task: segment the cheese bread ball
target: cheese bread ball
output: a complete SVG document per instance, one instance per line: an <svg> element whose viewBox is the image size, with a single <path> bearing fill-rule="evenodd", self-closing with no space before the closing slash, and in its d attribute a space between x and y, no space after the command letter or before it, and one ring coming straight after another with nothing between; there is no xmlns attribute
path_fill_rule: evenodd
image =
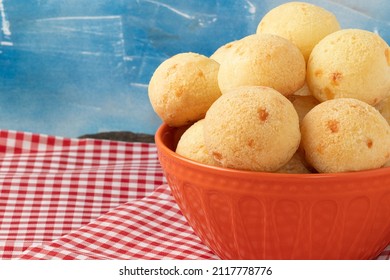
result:
<svg viewBox="0 0 390 280"><path fill-rule="evenodd" d="M311 95L294 95L296 94L295 92L293 96L293 100L290 100L292 103L298 115L300 126L301 124L303 119L308 112L320 103L320 102ZM298 150L302 155L303 151L302 145L298 148Z"/></svg>
<svg viewBox="0 0 390 280"><path fill-rule="evenodd" d="M166 60L157 67L150 81L148 89L149 99L154 110L163 121L170 126L177 127L192 123L204 118L206 112L211 105L221 94L218 85L217 79L219 64L215 61L205 56L194 53L180 53Z"/></svg>
<svg viewBox="0 0 390 280"><path fill-rule="evenodd" d="M210 58L216 61L220 64L226 59L228 59L228 58L230 54L234 49L235 45L238 41L236 40L237 41L233 41L221 46L210 56Z"/></svg>
<svg viewBox="0 0 390 280"><path fill-rule="evenodd" d="M312 173L308 167L306 162L305 164L305 160L298 151L293 156L286 164L276 171L276 173L296 174L307 174Z"/></svg>
<svg viewBox="0 0 390 280"><path fill-rule="evenodd" d="M205 116L204 132L205 142L207 149L218 165L228 168L257 171L275 171L287 163L296 151L300 142L300 134L298 116L290 101L280 93L270 87L252 86L248 86L235 89L222 95L210 108Z"/></svg>
<svg viewBox="0 0 390 280"><path fill-rule="evenodd" d="M304 117L301 127L302 139L301 143L308 163L312 165L318 172L327 173L355 171L378 168L384 165L390 158L390 127L387 122L375 108L360 100L349 98L339 98L321 103L315 107Z"/></svg>
<svg viewBox="0 0 390 280"><path fill-rule="evenodd" d="M298 114L299 118L300 123L301 122L306 114L317 105L320 103L319 101L312 96L308 95L309 96L295 96L294 100L292 102L293 105Z"/></svg>
<svg viewBox="0 0 390 280"><path fill-rule="evenodd" d="M377 104L375 107L382 115L385 118L389 124L390 126L390 97L389 97L387 98L386 98Z"/></svg>
<svg viewBox="0 0 390 280"><path fill-rule="evenodd" d="M374 105L390 95L390 49L386 42L378 35L372 32L358 29L345 29L333 33L327 36L316 45L311 54L307 67L307 83L314 97L321 101L337 98L355 98L366 102L371 105Z"/></svg>
<svg viewBox="0 0 390 280"><path fill-rule="evenodd" d="M268 34L255 34L243 38L234 43L234 48L229 54L229 59L225 59L220 65L218 76L218 83L222 93L224 93L241 86L263 86L272 87L284 95L287 96L293 93L304 85L306 72L306 66L303 56L297 47L288 40L276 35Z"/></svg>
<svg viewBox="0 0 390 280"><path fill-rule="evenodd" d="M201 163L210 165L214 165L214 161L208 152L205 146L204 135L204 119L198 121L192 125L184 132L179 141L176 148L176 153L182 156Z"/></svg>
<svg viewBox="0 0 390 280"><path fill-rule="evenodd" d="M308 87L306 81L305 84L299 89L292 94L295 96L312 96L312 95L309 88Z"/></svg>
<svg viewBox="0 0 390 280"><path fill-rule="evenodd" d="M307 61L314 46L323 38L327 35L341 29L338 21L334 14L323 8L312 4L300 2L289 2L276 7L268 12L261 20L257 28L257 33L270 33L278 35L287 39L298 46Z"/></svg>

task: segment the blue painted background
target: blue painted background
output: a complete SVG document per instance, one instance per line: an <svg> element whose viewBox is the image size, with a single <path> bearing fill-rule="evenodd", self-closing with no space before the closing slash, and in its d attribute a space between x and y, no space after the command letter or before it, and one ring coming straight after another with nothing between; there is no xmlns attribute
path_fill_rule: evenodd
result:
<svg viewBox="0 0 390 280"><path fill-rule="evenodd" d="M163 60L177 53L189 51L210 55L221 45L255 32L258 22L268 10L286 1L236 0L158 0L0 0L0 128L34 132L71 137L76 137L83 134L107 131L126 131L154 133L160 122L150 106L147 94L147 85L154 70ZM344 0L324 1L308 1L320 5L336 14L343 28L354 27L378 32L386 41L390 43L390 1L381 0L361 1Z"/></svg>

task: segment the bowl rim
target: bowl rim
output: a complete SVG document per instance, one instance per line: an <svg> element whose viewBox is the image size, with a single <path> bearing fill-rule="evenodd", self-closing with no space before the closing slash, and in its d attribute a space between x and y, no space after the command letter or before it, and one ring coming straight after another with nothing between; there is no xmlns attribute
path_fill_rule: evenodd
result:
<svg viewBox="0 0 390 280"><path fill-rule="evenodd" d="M267 172L242 170L208 165L189 159L178 154L167 146L164 142L163 139L164 134L178 128L170 126L163 122L158 128L155 134L155 141L157 149L173 158L186 166L198 169L208 173L221 174L225 176L251 177L260 179L261 178L276 179L284 181L299 180L324 180L335 181L351 179L356 180L360 178L368 179L366 178L376 178L384 176L390 176L390 167L383 167L374 169L357 171L330 173L321 173L299 174Z"/></svg>

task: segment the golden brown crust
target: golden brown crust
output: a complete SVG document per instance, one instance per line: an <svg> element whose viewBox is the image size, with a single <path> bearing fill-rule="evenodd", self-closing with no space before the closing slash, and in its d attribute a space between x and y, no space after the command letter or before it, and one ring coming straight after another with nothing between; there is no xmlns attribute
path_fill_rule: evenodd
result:
<svg viewBox="0 0 390 280"><path fill-rule="evenodd" d="M296 45L301 51L307 61L314 46L324 37L340 29L340 26L337 19L334 14L321 7L312 4L300 2L287 2L289 3L282 4L271 10L262 18L257 28L257 33L269 33L281 36L287 39Z"/></svg>
<svg viewBox="0 0 390 280"><path fill-rule="evenodd" d="M178 127L192 123L204 118L206 112L211 105L221 94L218 85L217 77L219 68L219 64L215 61L203 55L192 53L182 53L174 56L163 62L155 71L149 84L148 93L151 104L154 110L161 119L170 126Z"/></svg>
<svg viewBox="0 0 390 280"><path fill-rule="evenodd" d="M307 161L319 172L324 173L355 171L369 169L378 168L382 166L389 160L390 150L390 128L387 122L379 112L373 107L364 102L350 98L340 98L323 102L312 109L304 118L302 122L301 129L302 136L301 145L304 150Z"/></svg>
<svg viewBox="0 0 390 280"><path fill-rule="evenodd" d="M203 164L214 165L214 161L212 157L208 152L207 148L205 147L204 134L204 119L202 119L192 125L184 132L179 141L176 150L177 153L185 157Z"/></svg>
<svg viewBox="0 0 390 280"><path fill-rule="evenodd" d="M220 66L218 77L218 83L222 93L241 86L267 86L275 89L284 95L287 96L292 94L304 85L306 73L306 65L303 56L297 47L288 40L278 36L270 34L257 34L247 36L234 43L234 46L228 54L228 59L224 59Z"/></svg>
<svg viewBox="0 0 390 280"><path fill-rule="evenodd" d="M386 42L373 32L357 29L345 29L333 33L327 36L316 45L311 54L307 67L307 83L314 97L321 101L337 98L355 98L366 102L371 105L374 105L390 95L390 67L385 54L389 47Z"/></svg>
<svg viewBox="0 0 390 280"><path fill-rule="evenodd" d="M275 171L287 163L296 151L299 145L300 139L299 122L297 113L289 100L274 89L267 87L248 86L235 89L222 95L210 108L206 115L204 127L205 131L205 142L208 149L220 166L245 170L262 171Z"/></svg>

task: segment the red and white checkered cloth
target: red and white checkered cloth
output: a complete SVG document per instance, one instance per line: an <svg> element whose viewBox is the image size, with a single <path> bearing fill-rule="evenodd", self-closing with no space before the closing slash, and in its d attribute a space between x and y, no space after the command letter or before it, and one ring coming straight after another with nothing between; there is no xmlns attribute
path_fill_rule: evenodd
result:
<svg viewBox="0 0 390 280"><path fill-rule="evenodd" d="M171 195L158 160L155 144L139 143L130 143L104 140L84 139L73 139L11 131L0 131L0 259L199 259L219 259L198 238L185 220ZM390 246L377 258L390 260Z"/></svg>

